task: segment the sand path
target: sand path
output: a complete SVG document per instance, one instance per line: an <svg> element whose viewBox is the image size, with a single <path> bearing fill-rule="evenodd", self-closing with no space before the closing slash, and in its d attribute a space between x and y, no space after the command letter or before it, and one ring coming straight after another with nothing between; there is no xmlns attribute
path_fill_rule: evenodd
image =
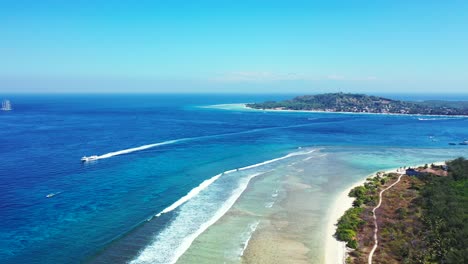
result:
<svg viewBox="0 0 468 264"><path fill-rule="evenodd" d="M372 261L373 255L378 246L378 238L377 236L378 232L378 228L377 219L375 211L381 206L382 200L382 194L386 191L391 188L399 182L404 174L400 173L400 175L397 180L397 181L392 184L383 190L379 193L379 202L377 206L372 210L373 214L375 228L374 231L374 246L371 251L369 255L368 262L368 264L372 264Z"/></svg>

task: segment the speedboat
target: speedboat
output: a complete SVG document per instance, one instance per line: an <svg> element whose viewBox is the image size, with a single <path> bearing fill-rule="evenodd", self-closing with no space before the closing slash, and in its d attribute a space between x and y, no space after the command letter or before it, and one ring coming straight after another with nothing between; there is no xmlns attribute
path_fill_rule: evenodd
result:
<svg viewBox="0 0 468 264"><path fill-rule="evenodd" d="M81 158L82 163L83 162L87 162L95 160L99 159L98 158L98 156L96 155L92 155L94 156L88 156L90 157L85 156Z"/></svg>
<svg viewBox="0 0 468 264"><path fill-rule="evenodd" d="M60 192L52 193L47 194L46 197L47 198L51 198L63 192L61 190Z"/></svg>

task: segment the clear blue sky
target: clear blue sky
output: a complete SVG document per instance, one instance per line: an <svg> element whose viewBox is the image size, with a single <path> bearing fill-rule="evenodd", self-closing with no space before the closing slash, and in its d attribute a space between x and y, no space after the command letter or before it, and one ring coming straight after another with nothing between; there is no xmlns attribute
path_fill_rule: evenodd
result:
<svg viewBox="0 0 468 264"><path fill-rule="evenodd" d="M293 1L239 1L177 1L89 1L1 0L0 5L0 92L270 92L300 92L308 93L330 91L359 92L468 92L468 1L419 1L415 0L371 1Z"/></svg>

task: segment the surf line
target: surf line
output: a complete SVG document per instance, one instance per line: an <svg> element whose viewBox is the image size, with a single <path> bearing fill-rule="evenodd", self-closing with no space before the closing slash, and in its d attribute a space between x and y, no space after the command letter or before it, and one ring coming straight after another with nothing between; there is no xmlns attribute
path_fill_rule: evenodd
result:
<svg viewBox="0 0 468 264"><path fill-rule="evenodd" d="M219 137L237 135L245 134L278 129L283 129L299 127L308 126L312 124L299 124L301 125L296 125L280 127L276 127L260 128L244 131L228 133L211 135L197 137L187 138L183 138L165 141L141 146L112 152L94 157L92 160L107 159L115 156L122 155L144 150L161 146L190 141L200 140Z"/></svg>
<svg viewBox="0 0 468 264"><path fill-rule="evenodd" d="M174 239L164 232L170 232L171 224L153 239L154 241L141 250L135 258L129 263L133 264L154 263L175 263L191 245L194 240L207 229L221 218L233 205L247 188L251 179L274 170L274 168L265 165L296 156L309 154L317 150L313 149L310 151L302 151L290 153L284 156L252 165L237 169L230 170L214 176L203 182L197 187L186 195L156 215L157 216L170 212L184 206L192 200L210 190L210 186L227 173L232 173L242 171L248 172L239 176L240 180L238 185L228 198L222 202L221 206L209 214L209 218L188 233L184 235L183 240L179 241L175 247L171 247L171 252L166 256L161 256L159 250L164 249L164 241L157 238L162 235L163 239ZM249 169L260 167L260 169L251 171ZM180 213L183 215L183 208Z"/></svg>
<svg viewBox="0 0 468 264"><path fill-rule="evenodd" d="M277 158L269 160L259 163L236 169L229 170L216 175L204 181L198 186L192 189L191 191L168 207L163 210L154 216L158 217L164 214L170 212L174 210L198 194L203 190L213 183L223 175L233 173L238 171L242 171L250 169L271 163L291 157L301 155L307 155L317 150L314 149L306 152L296 152L290 153L282 157Z"/></svg>
<svg viewBox="0 0 468 264"><path fill-rule="evenodd" d="M240 185L234 190L232 195L223 203L221 207L216 210L210 218L200 225L198 227L194 232L187 234L180 243L169 252L170 256L166 256L162 259L159 259L161 252L157 251L159 241L155 238L154 242L146 246L129 264L139 264L160 263L175 264L182 255L188 250L195 239L216 222L230 209L246 189L251 179L256 177L265 173L271 172L273 170L268 170L263 172L259 172L249 175L244 183Z"/></svg>
<svg viewBox="0 0 468 264"><path fill-rule="evenodd" d="M256 221L256 222L250 225L249 226L248 236L244 243L243 242L243 247L241 253L240 252L240 257L243 257L244 253L247 248L250 241L260 222L258 221Z"/></svg>

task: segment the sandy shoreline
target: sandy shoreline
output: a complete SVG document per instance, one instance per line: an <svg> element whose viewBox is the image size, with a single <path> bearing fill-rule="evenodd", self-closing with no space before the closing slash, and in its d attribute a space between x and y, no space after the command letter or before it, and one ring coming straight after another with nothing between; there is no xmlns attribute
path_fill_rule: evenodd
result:
<svg viewBox="0 0 468 264"><path fill-rule="evenodd" d="M388 168L396 168L406 164L420 164L426 161L423 157L414 158L415 153L398 149L384 152L379 151L363 157L349 156L360 152L348 151L341 152L340 146L329 150L317 151L280 164L264 175L253 179L231 209L200 235L178 261L180 263L194 263L198 262L211 263L277 264L286 263L343 263L346 253L345 244L334 239L335 224L345 211L352 206L353 198L348 197L349 190L364 183L367 178L380 171L392 172L397 170ZM439 155L426 160L444 160L446 155ZM396 159L392 159L386 155L401 155Z"/></svg>
<svg viewBox="0 0 468 264"><path fill-rule="evenodd" d="M404 116L427 117L434 117L457 118L467 118L468 115L441 115L419 114L412 114L390 113L381 113L359 112L334 112L330 111L312 110L299 110L277 109L259 109L248 107L246 103L241 103L237 104L230 104L212 105L206 107L210 107L231 106L237 106L242 109L251 111L282 112L287 112L292 113L290 112L307 113L318 113L341 114L348 114L371 115L376 115L397 116Z"/></svg>
<svg viewBox="0 0 468 264"><path fill-rule="evenodd" d="M340 112L327 111L319 110L300 110L278 109L258 109L246 106L248 105L246 104L241 104L245 109L261 111L282 112L294 112L315 113L325 113L346 114L353 114L374 115L384 115L411 116L419 116L419 117L423 116L432 117L449 117L447 118L453 117L457 118L464 117L464 118L468 117L467 115L442 115L420 114L414 114L392 113L383 113L361 112L344 112L346 111Z"/></svg>
<svg viewBox="0 0 468 264"><path fill-rule="evenodd" d="M344 242L336 240L333 236L336 230L336 224L341 216L345 213L345 211L352 207L352 203L354 200L354 198L347 196L352 189L365 183L367 178L372 177L378 172L391 173L395 173L400 168L395 168L391 169L382 171L380 170L366 176L366 178L362 180L357 182L342 192L337 196L333 205L329 211L328 216L327 230L326 234L327 238L326 242L325 263L328 264L340 264L345 263L345 259L347 254L347 249ZM429 164L440 165L445 164L445 161L440 161L436 162L426 163ZM417 167L424 166L425 164L411 165L410 167Z"/></svg>

